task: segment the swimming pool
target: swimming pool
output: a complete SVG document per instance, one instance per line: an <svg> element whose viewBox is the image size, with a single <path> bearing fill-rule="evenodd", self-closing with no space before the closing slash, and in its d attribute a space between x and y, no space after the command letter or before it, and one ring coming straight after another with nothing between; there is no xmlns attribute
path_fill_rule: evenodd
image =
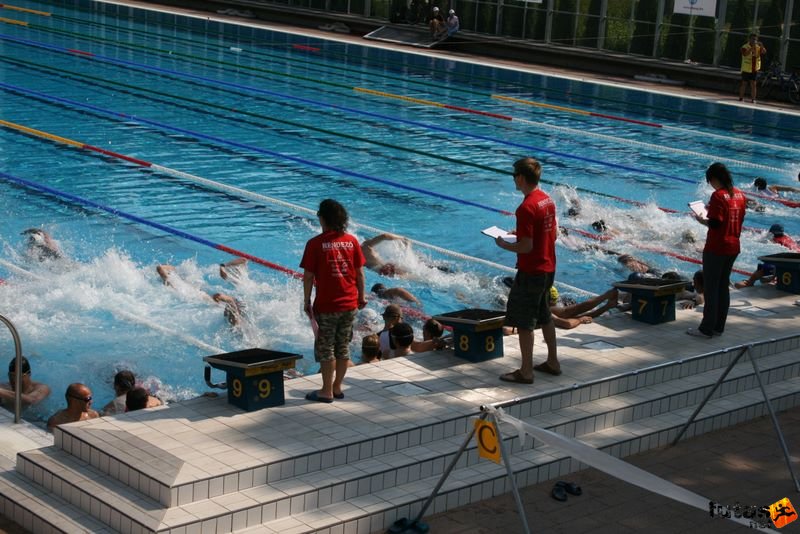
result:
<svg viewBox="0 0 800 534"><path fill-rule="evenodd" d="M600 218L620 234L605 246L635 254L662 270L675 269L689 275L697 266L678 257L700 258L680 237L691 229L703 241L700 227L683 213L689 200L708 198L702 172L712 161L726 161L740 185L759 175L774 183L793 183L798 171L800 120L792 115L490 67L85 1L77 8L27 1L2 8L2 127L0 131L4 224L0 309L18 326L36 378L50 383L55 393L40 413L54 412L68 383L83 380L94 390L97 408L111 398L110 380L116 368L127 367L157 386L165 398L186 398L204 390L201 355L255 346L303 353L302 370L314 371L311 332L300 312L301 285L284 271L252 263L247 278L235 287L219 279L218 264L233 258L215 245L230 247L295 272L306 240L317 232L314 213L321 198L335 198L346 204L361 239L383 230L414 238L417 254L391 246L382 252L411 266L414 278L395 282L369 272L368 283L402 284L421 298L427 315L468 307L497 306L497 278L513 271L513 256L498 250L479 230L492 225L511 227L519 195L512 189L511 162L529 154L543 161L545 187L565 213L570 199L580 198L582 214L560 221L568 227L591 233L590 222ZM560 246L557 280L578 292L599 292L627 274L607 254L583 252ZM58 240L69 260L42 264L24 258L21 230L42 226ZM242 333L230 332L219 310L197 291L233 293L248 304L249 320ZM798 210L765 200L765 212L748 214L747 226L762 230L780 220L790 235L800 234ZM748 231L737 267L751 271L758 255L779 250L758 233ZM174 263L186 284L166 289L154 274L156 263ZM376 315L385 303L375 300L361 321L363 330L380 327ZM447 264L453 272L440 271L435 265Z"/></svg>

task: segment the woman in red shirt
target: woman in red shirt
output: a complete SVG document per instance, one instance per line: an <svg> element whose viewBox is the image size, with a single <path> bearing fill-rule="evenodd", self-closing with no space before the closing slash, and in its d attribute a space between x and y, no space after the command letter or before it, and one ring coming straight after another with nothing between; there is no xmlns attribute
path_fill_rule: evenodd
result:
<svg viewBox="0 0 800 534"><path fill-rule="evenodd" d="M705 285L704 292L705 301L702 322L698 328L689 328L687 333L694 336L710 338L714 335L721 335L724 331L730 303L729 289L731 272L735 261L740 251L740 236L745 214L746 199L742 192L733 186L731 174L722 163L714 163L706 170L706 182L715 189L707 206L707 219L698 215L697 220L708 227L707 239L703 253L703 273Z"/></svg>

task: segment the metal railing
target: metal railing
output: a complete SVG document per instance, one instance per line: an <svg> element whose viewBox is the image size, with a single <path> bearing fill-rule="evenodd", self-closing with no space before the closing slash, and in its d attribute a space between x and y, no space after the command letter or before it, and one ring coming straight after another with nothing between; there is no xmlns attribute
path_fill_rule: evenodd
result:
<svg viewBox="0 0 800 534"><path fill-rule="evenodd" d="M4 316L0 314L0 321L6 325L11 333L15 345L14 388L15 393L14 406L14 422L18 424L21 420L22 368L22 358L21 341L17 330L11 322Z"/></svg>

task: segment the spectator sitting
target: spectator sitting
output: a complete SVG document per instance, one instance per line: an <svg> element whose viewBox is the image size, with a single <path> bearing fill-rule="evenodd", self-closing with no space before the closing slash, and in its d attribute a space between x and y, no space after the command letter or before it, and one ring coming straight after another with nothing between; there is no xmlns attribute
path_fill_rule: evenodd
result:
<svg viewBox="0 0 800 534"><path fill-rule="evenodd" d="M135 376L130 370L123 370L115 374L113 385L116 397L101 410L102 415L109 415L126 412L126 397L129 392L136 388ZM162 405L162 402L156 397L148 396L148 401L145 407L150 408Z"/></svg>
<svg viewBox="0 0 800 534"><path fill-rule="evenodd" d="M407 323L400 322L394 325L390 331L390 339L392 347L392 357L396 357L405 356L411 353L411 346L414 340L413 328Z"/></svg>
<svg viewBox="0 0 800 534"><path fill-rule="evenodd" d="M460 30L460 22L458 17L453 9L450 9L448 13L448 17L446 20L447 37L451 36Z"/></svg>
<svg viewBox="0 0 800 534"><path fill-rule="evenodd" d="M31 377L31 368L28 360L23 356L21 360L21 409L37 404L49 396L50 392L50 388L44 383L33 381ZM16 375L16 358L12 358L9 364L8 371L9 383L0 383L0 404L13 411L15 399Z"/></svg>
<svg viewBox="0 0 800 534"><path fill-rule="evenodd" d="M382 284L378 283L372 286L371 291L373 293L380 298L387 299L401 299L414 304L420 304L419 300L411 293L407 290L399 287L387 288Z"/></svg>
<svg viewBox="0 0 800 534"><path fill-rule="evenodd" d="M60 259L63 256L57 244L48 233L41 229L37 228L30 228L23 231L22 235L28 235L27 249L26 254L31 258L41 262L48 260Z"/></svg>
<svg viewBox="0 0 800 534"><path fill-rule="evenodd" d="M99 413L92 409L91 410L92 392L86 385L79 383L73 383L68 386L65 395L67 403L67 407L57 412L47 420L47 429L52 432L55 427L63 424L92 419L99 417Z"/></svg>
<svg viewBox="0 0 800 534"><path fill-rule="evenodd" d="M381 360L380 343L379 338L377 334L372 334L365 336L362 340L362 353L361 357L362 363L374 363Z"/></svg>
<svg viewBox="0 0 800 534"><path fill-rule="evenodd" d="M151 407L151 399L154 399L159 402L153 406L157 406L161 404L159 400L150 396L147 390L142 387L135 387L128 391L125 396L125 412L130 412Z"/></svg>
<svg viewBox="0 0 800 534"><path fill-rule="evenodd" d="M434 6L432 10L432 15L429 21L429 27L431 36L435 38L439 38L442 34L446 32L446 27L444 19L440 12L438 7Z"/></svg>
<svg viewBox="0 0 800 534"><path fill-rule="evenodd" d="M771 234L773 243L779 244L789 249L794 252L800 252L800 245L792 238L784 233L784 229L783 225L775 223L769 229L769 234Z"/></svg>
<svg viewBox="0 0 800 534"><path fill-rule="evenodd" d="M445 347L445 343L442 339L444 329L441 323L434 319L428 319L423 326L423 341L414 341L411 345L411 350L416 353L421 352L428 352L434 350L439 350Z"/></svg>
<svg viewBox="0 0 800 534"><path fill-rule="evenodd" d="M403 321L402 309L397 304L389 304L386 308L382 315L384 320L384 328L379 334L379 342L381 357L383 359L387 359L394 356L390 335L390 330L397 324Z"/></svg>

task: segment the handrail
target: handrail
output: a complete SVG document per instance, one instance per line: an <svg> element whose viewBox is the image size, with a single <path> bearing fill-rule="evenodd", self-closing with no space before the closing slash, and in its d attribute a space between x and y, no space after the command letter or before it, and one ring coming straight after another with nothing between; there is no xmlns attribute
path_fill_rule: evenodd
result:
<svg viewBox="0 0 800 534"><path fill-rule="evenodd" d="M21 385L22 377L22 358L21 341L18 332L12 323L4 316L0 314L0 321L6 325L10 331L15 345L15 381L14 388L15 392L14 413L14 423L17 424L21 422L21 399L22 389Z"/></svg>

